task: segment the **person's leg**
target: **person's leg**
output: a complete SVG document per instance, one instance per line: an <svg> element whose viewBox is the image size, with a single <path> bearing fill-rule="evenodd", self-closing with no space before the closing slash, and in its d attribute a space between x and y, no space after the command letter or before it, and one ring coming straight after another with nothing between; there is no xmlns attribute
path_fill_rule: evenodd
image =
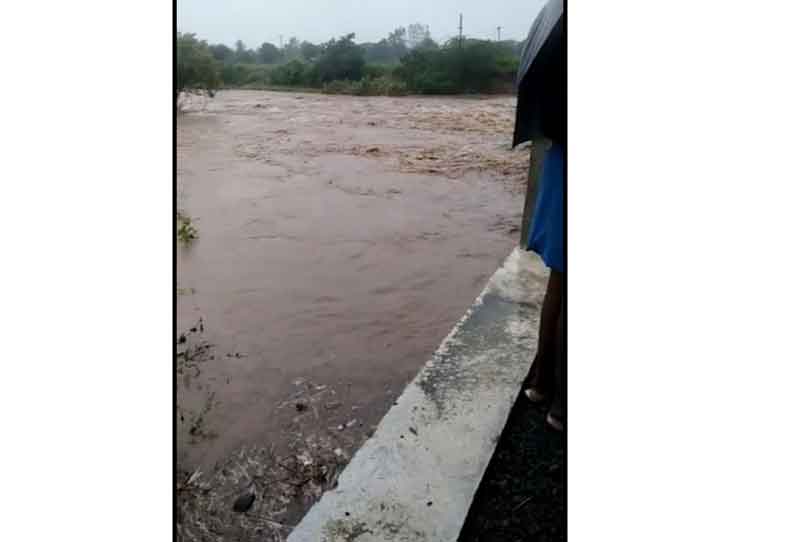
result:
<svg viewBox="0 0 794 542"><path fill-rule="evenodd" d="M547 417L547 422L556 429L562 431L564 427L566 396L567 358L567 352L565 346L566 339L564 334L565 314L564 308L565 300L565 293L563 288L559 318L556 337L557 343L555 349L557 353L555 366L555 385L554 398L551 404Z"/></svg>
<svg viewBox="0 0 794 542"><path fill-rule="evenodd" d="M534 401L542 401L554 393L555 367L556 352L560 343L557 337L559 328L563 280L562 273L551 270L541 311L540 326L536 354L524 386L528 397Z"/></svg>

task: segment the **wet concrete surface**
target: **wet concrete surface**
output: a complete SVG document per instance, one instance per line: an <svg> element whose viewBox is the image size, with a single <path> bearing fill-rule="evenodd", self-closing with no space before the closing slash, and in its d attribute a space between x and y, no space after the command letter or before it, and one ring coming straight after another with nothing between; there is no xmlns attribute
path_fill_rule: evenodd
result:
<svg viewBox="0 0 794 542"><path fill-rule="evenodd" d="M201 319L204 332L190 335L212 345L212 358L202 363L200 376L178 375L177 401L183 411L203 414L200 432L178 418L178 460L181 469L208 468L244 445L281 445L293 429L297 412L284 404L300 385L330 386L340 407L301 414L303 431L308 420L322 431L355 420L346 430L364 439L464 312L517 241L528 152L509 152L515 98L369 98L224 90L213 99L191 104L177 122L177 204L198 229L198 240L177 246L177 329L187 331Z"/></svg>

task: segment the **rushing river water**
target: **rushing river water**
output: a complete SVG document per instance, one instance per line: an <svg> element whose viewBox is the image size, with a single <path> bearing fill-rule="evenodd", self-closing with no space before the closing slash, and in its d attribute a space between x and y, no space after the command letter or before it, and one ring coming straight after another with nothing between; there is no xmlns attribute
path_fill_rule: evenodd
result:
<svg viewBox="0 0 794 542"><path fill-rule="evenodd" d="M517 241L523 201L522 186L528 161L527 151L509 151L515 100L507 96L486 99L357 97L225 90L212 99L192 101L177 122L178 207L198 229L198 239L189 245L179 244L177 258L177 315L179 331L188 331L187 345L204 340L209 346L199 371L188 371L178 379L178 403L185 413L178 422L178 455L183 468L212 464L244 444L281 443L297 413L283 404L303 385L333 389L333 408L319 408L305 414L311 425L324 430L348 423L345 431L363 436L380 418L458 320Z"/></svg>

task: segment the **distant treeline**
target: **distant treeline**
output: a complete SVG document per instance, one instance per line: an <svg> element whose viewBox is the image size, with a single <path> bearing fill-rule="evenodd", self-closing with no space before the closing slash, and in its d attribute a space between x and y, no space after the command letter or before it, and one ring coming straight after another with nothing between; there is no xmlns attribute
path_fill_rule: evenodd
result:
<svg viewBox="0 0 794 542"><path fill-rule="evenodd" d="M433 40L426 25L414 24L407 28L399 27L377 43L355 43L355 34L349 34L318 45L292 37L282 49L266 41L254 51L238 40L233 49L223 44L210 44L192 34L177 34L177 59L176 92L193 89L290 87L320 90L331 93L347 93L363 95L440 94L510 92L512 88L523 43L510 40L498 42L465 38L454 38L441 45Z"/></svg>

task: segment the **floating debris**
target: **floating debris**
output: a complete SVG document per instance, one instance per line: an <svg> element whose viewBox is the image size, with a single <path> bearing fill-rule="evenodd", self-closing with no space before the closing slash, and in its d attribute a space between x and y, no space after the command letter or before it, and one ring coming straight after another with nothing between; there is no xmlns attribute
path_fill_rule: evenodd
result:
<svg viewBox="0 0 794 542"><path fill-rule="evenodd" d="M304 466L311 466L314 462L312 458L306 453L305 452L296 456L296 457L300 463Z"/></svg>

